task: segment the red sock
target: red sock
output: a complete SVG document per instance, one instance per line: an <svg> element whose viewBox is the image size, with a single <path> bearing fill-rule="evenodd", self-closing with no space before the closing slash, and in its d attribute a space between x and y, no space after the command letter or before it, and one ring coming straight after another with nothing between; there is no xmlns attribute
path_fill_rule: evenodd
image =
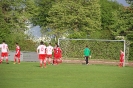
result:
<svg viewBox="0 0 133 88"><path fill-rule="evenodd" d="M44 67L46 67L46 63L44 63Z"/></svg>
<svg viewBox="0 0 133 88"><path fill-rule="evenodd" d="M40 67L42 67L42 63L40 63Z"/></svg>
<svg viewBox="0 0 133 88"><path fill-rule="evenodd" d="M8 59L6 59L6 63L8 63Z"/></svg>
<svg viewBox="0 0 133 88"><path fill-rule="evenodd" d="M16 63L16 58L14 58L14 62Z"/></svg>
<svg viewBox="0 0 133 88"><path fill-rule="evenodd" d="M20 63L20 59L18 59L18 63Z"/></svg>
<svg viewBox="0 0 133 88"><path fill-rule="evenodd" d="M2 63L2 59L0 59L0 65Z"/></svg>

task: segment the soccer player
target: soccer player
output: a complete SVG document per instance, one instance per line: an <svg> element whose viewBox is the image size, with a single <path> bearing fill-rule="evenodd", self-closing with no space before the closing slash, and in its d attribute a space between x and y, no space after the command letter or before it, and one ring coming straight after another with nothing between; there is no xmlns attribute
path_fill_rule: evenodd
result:
<svg viewBox="0 0 133 88"><path fill-rule="evenodd" d="M42 64L43 65L44 62L44 66L46 69L46 48L47 48L43 43L43 41L41 41L39 46L38 46L36 51L38 52L36 53L40 55L38 55L39 57L40 63L40 67L43 68Z"/></svg>
<svg viewBox="0 0 133 88"><path fill-rule="evenodd" d="M8 63L9 65L8 60L8 54L9 50L8 46L5 42L5 40L3 40L3 42L0 46L1 50L1 55L0 64L3 62L4 56L6 60L7 65Z"/></svg>
<svg viewBox="0 0 133 88"><path fill-rule="evenodd" d="M88 47L87 45L85 49L84 48L84 53L86 64L87 66L89 64L88 60L89 56L91 59L91 52L89 48Z"/></svg>
<svg viewBox="0 0 133 88"><path fill-rule="evenodd" d="M50 42L49 45L47 47L47 56L48 64L50 64L52 60L53 47L53 45L52 47Z"/></svg>
<svg viewBox="0 0 133 88"><path fill-rule="evenodd" d="M123 67L124 57L124 53L121 49L120 52L120 58L119 67Z"/></svg>
<svg viewBox="0 0 133 88"><path fill-rule="evenodd" d="M53 62L54 60L54 65L57 65L63 61L61 59L62 55L62 51L58 44L57 44L55 48L54 49L54 58Z"/></svg>
<svg viewBox="0 0 133 88"><path fill-rule="evenodd" d="M16 52L14 58L14 63L15 65L17 60L19 65L20 63L20 45L19 47L18 43L16 43Z"/></svg>

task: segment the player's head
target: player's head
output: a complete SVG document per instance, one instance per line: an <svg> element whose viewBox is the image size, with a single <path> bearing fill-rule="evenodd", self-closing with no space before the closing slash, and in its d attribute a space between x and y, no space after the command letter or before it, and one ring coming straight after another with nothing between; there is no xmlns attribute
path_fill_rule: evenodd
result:
<svg viewBox="0 0 133 88"><path fill-rule="evenodd" d="M59 47L58 43L57 46L58 47Z"/></svg>
<svg viewBox="0 0 133 88"><path fill-rule="evenodd" d="M5 40L3 40L3 43L5 43Z"/></svg>
<svg viewBox="0 0 133 88"><path fill-rule="evenodd" d="M88 47L88 45L85 46Z"/></svg>
<svg viewBox="0 0 133 88"><path fill-rule="evenodd" d="M18 45L17 41L16 44L17 45Z"/></svg>
<svg viewBox="0 0 133 88"><path fill-rule="evenodd" d="M48 44L51 45L51 43Z"/></svg>
<svg viewBox="0 0 133 88"><path fill-rule="evenodd" d="M41 41L40 44L43 45L43 41Z"/></svg>
<svg viewBox="0 0 133 88"><path fill-rule="evenodd" d="M120 50L121 53L124 51Z"/></svg>

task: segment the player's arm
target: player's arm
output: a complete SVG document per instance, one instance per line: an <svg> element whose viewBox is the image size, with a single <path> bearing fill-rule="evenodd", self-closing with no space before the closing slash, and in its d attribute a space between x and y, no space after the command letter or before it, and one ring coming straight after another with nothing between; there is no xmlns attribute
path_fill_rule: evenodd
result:
<svg viewBox="0 0 133 88"><path fill-rule="evenodd" d="M7 46L7 52L9 52L9 48Z"/></svg>
<svg viewBox="0 0 133 88"><path fill-rule="evenodd" d="M37 54L39 53L38 47L36 50Z"/></svg>
<svg viewBox="0 0 133 88"><path fill-rule="evenodd" d="M16 54L17 55L19 51L19 50L18 48Z"/></svg>

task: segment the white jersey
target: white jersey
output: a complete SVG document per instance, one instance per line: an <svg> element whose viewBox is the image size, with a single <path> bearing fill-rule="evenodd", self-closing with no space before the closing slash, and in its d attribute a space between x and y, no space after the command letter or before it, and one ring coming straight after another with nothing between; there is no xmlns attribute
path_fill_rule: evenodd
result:
<svg viewBox="0 0 133 88"><path fill-rule="evenodd" d="M47 54L50 55L51 55L53 51L53 48L50 44L47 48Z"/></svg>
<svg viewBox="0 0 133 88"><path fill-rule="evenodd" d="M39 54L46 54L46 46L44 45L39 45L37 48L38 51L39 49Z"/></svg>
<svg viewBox="0 0 133 88"><path fill-rule="evenodd" d="M8 51L8 45L4 43L2 44L0 44L1 52L3 53L7 53Z"/></svg>

